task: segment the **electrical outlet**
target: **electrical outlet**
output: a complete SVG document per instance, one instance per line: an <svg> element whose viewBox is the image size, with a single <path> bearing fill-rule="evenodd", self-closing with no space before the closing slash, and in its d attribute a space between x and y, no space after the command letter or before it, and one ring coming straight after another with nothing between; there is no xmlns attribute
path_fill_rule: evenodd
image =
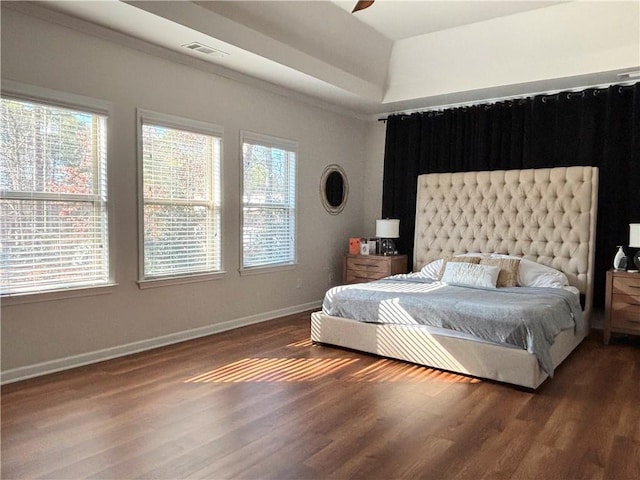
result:
<svg viewBox="0 0 640 480"><path fill-rule="evenodd" d="M298 289L302 288L302 278L298 277L300 278L297 278L296 285L296 289Z"/></svg>

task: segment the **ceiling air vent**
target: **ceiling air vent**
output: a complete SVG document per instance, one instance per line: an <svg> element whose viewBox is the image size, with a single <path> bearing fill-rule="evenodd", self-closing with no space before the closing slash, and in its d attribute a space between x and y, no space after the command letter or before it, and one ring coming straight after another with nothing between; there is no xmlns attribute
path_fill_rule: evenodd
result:
<svg viewBox="0 0 640 480"><path fill-rule="evenodd" d="M633 71L621 73L617 74L618 77L622 79L631 79L640 78L640 70L636 71Z"/></svg>
<svg viewBox="0 0 640 480"><path fill-rule="evenodd" d="M222 58L228 56L229 54L220 50L214 48L197 42L191 42L182 46L192 51L196 51L205 55L211 56L217 58Z"/></svg>

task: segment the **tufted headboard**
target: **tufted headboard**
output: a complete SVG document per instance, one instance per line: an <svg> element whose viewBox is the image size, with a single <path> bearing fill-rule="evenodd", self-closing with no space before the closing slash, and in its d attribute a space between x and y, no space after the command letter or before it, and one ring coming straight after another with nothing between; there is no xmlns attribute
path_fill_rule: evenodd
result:
<svg viewBox="0 0 640 480"><path fill-rule="evenodd" d="M447 254L473 252L517 255L557 269L565 273L572 285L585 295L585 310L590 310L592 300L598 179L598 167L560 167L556 168L433 174L426 174L418 176L414 253L414 271L418 271L424 265Z"/></svg>

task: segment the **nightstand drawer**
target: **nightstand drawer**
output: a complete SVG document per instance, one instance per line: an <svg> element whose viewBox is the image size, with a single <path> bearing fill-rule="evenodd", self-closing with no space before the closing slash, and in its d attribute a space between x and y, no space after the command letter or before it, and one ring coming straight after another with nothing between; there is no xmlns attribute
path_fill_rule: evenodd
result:
<svg viewBox="0 0 640 480"><path fill-rule="evenodd" d="M611 306L611 327L626 330L633 330L640 333L640 303L627 303L628 297L623 295L624 301L617 301L618 296L614 296Z"/></svg>
<svg viewBox="0 0 640 480"><path fill-rule="evenodd" d="M348 270L346 274L345 283L356 283L369 282L375 280L380 279L380 274L376 272L359 271L353 270Z"/></svg>
<svg viewBox="0 0 640 480"><path fill-rule="evenodd" d="M612 292L614 295L621 294L632 296L637 297L635 298L640 299L640 281L635 278L619 278L615 277L617 278L613 278L612 288Z"/></svg>
<svg viewBox="0 0 640 480"><path fill-rule="evenodd" d="M360 258L347 258L347 262L346 269L353 271L357 271L361 273L370 272L387 273L389 270L389 264L381 262L376 259L371 259L359 257ZM369 277L372 278L377 278L375 277Z"/></svg>
<svg viewBox="0 0 640 480"><path fill-rule="evenodd" d="M343 263L343 279L344 283L358 283L376 280L399 273L406 273L407 269L407 255L401 255L388 256L372 255L368 256L360 255L345 255Z"/></svg>

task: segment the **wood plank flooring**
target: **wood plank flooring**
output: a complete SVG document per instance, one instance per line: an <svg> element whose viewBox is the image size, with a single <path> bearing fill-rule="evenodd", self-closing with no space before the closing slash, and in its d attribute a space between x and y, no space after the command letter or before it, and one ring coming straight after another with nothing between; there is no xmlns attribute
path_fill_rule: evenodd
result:
<svg viewBox="0 0 640 480"><path fill-rule="evenodd" d="M314 345L309 340L309 312L111 361L4 386L1 392L1 478L77 479L81 478L334 479L579 479L640 480L640 349L637 341L623 339L604 347L600 333L595 331L536 393L489 381L484 381L349 351Z"/></svg>

